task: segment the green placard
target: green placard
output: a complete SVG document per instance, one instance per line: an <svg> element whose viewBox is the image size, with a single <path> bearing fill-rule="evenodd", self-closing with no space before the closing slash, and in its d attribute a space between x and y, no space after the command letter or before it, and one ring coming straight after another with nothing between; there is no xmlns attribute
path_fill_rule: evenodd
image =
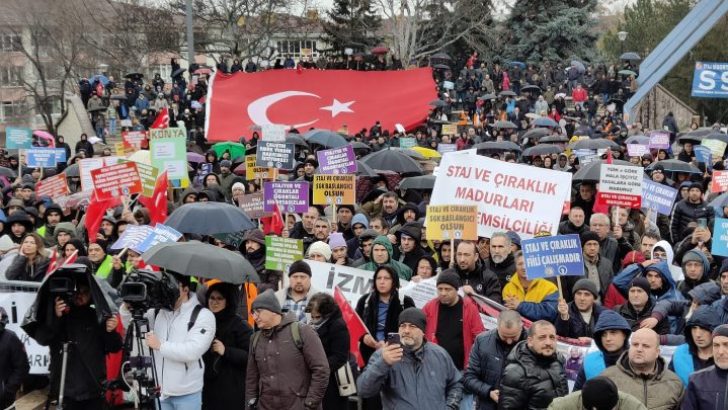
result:
<svg viewBox="0 0 728 410"><path fill-rule="evenodd" d="M187 168L186 147L186 132L184 128L167 128L165 129L151 129L149 134L150 140L150 152L152 165L157 168L162 172L167 171L167 175L170 182L175 188L186 188L189 184L189 177Z"/></svg>
<svg viewBox="0 0 728 410"><path fill-rule="evenodd" d="M142 185L142 195L146 197L152 197L154 193L155 184L157 179L159 175L159 170L153 166L145 164L138 162L136 162L138 172L141 179ZM121 162L129 162L124 160Z"/></svg>
<svg viewBox="0 0 728 410"><path fill-rule="evenodd" d="M266 246L266 256L265 269L284 271L291 264L296 261L303 259L303 241L299 240L274 236L266 236L265 240Z"/></svg>
<svg viewBox="0 0 728 410"><path fill-rule="evenodd" d="M416 146L416 139L414 138L409 137L399 138L399 144L400 148L411 148Z"/></svg>

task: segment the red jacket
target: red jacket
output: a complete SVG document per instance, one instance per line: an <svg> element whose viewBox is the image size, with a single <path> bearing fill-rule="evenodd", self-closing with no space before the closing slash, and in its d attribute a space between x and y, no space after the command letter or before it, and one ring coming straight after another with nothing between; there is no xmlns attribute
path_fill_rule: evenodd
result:
<svg viewBox="0 0 728 410"><path fill-rule="evenodd" d="M464 368L467 367L471 349L477 336L485 330L481 320L478 308L475 302L471 298L467 297L463 299L463 330L464 352ZM436 327L438 322L439 304L438 298L434 298L427 303L423 309L427 319L427 323L425 335L426 339L431 342L437 344L436 331Z"/></svg>
<svg viewBox="0 0 728 410"><path fill-rule="evenodd" d="M586 89L582 88L582 89L575 88L572 92L572 98L574 102L584 102L588 99L588 95Z"/></svg>

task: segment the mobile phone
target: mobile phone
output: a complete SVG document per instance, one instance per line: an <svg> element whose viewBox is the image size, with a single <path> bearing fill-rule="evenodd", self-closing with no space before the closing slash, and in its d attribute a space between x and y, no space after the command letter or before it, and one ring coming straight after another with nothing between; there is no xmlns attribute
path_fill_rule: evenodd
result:
<svg viewBox="0 0 728 410"><path fill-rule="evenodd" d="M400 336L399 333L393 332L392 333L388 333L387 336L386 340L387 344L401 344Z"/></svg>
<svg viewBox="0 0 728 410"><path fill-rule="evenodd" d="M698 217L697 222L698 227L703 228L707 228L707 219L705 218L699 218Z"/></svg>

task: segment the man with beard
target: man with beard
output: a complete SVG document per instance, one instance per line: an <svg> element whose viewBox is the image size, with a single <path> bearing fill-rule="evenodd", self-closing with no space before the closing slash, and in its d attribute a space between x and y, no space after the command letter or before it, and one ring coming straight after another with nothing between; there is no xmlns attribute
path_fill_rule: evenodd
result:
<svg viewBox="0 0 728 410"><path fill-rule="evenodd" d="M568 395L568 386L562 358L556 353L556 328L549 322L541 320L533 323L528 332L528 340L519 342L507 358L499 396L499 409L535 409L546 408L554 398Z"/></svg>
<svg viewBox="0 0 728 410"><path fill-rule="evenodd" d="M312 274L310 266L303 259L290 264L288 275L289 281L289 287L277 291L275 295L280 304L284 314L288 312L293 313L297 320L301 322L306 322L306 316L305 309L312 295L319 292L311 286L311 280Z"/></svg>
<svg viewBox="0 0 728 410"><path fill-rule="evenodd" d="M267 289L277 289L280 276L277 271L272 271L266 270L265 265L266 254L265 249L265 234L259 229L251 229L244 233L241 252L249 262L253 265L261 280L259 287L259 293Z"/></svg>
<svg viewBox="0 0 728 410"><path fill-rule="evenodd" d="M502 232L495 232L490 239L490 259L485 262L486 269L494 273L498 279L501 287L504 287L510 280L516 269L512 252L512 241L506 233Z"/></svg>
<svg viewBox="0 0 728 410"><path fill-rule="evenodd" d="M45 224L36 230L43 240L45 246L49 248L56 245L55 236L55 228L61 221L63 211L59 205L55 204L51 204L46 207L43 218L44 216Z"/></svg>
<svg viewBox="0 0 728 410"><path fill-rule="evenodd" d="M387 192L380 196L381 200L381 215L386 222L391 226L395 225L397 223L397 219L399 212L399 201L397 195L393 192Z"/></svg>
<svg viewBox="0 0 728 410"><path fill-rule="evenodd" d="M422 228L420 224L416 222L407 222L395 233L400 245L399 250L399 255L394 257L409 267L413 272L417 272L417 265L420 258L426 254L422 247L420 246L422 234Z"/></svg>
<svg viewBox="0 0 728 410"><path fill-rule="evenodd" d="M326 217L320 217L315 221L314 228L314 240L323 242L328 243L329 236L331 232L331 224Z"/></svg>
<svg viewBox="0 0 728 410"><path fill-rule="evenodd" d="M501 377L502 379L503 364L515 345L526 338L526 334L523 329L522 319L518 312L511 310L505 310L498 316L497 328L480 334L476 339L470 353L469 364L463 376L464 387L478 396L478 403L477 410L495 410L498 406Z"/></svg>
<svg viewBox="0 0 728 410"><path fill-rule="evenodd" d="M471 294L476 293L498 302L502 301L501 294L501 286L495 274L485 268L479 257L477 250L477 244L473 241L462 241L456 245L455 259L456 263L456 271L460 277L463 285L462 289L465 294Z"/></svg>
<svg viewBox="0 0 728 410"><path fill-rule="evenodd" d="M316 241L314 234L314 228L316 221L320 216L319 208L315 206L309 206L307 212L302 215L302 221L296 222L290 232L284 229L282 235L284 237L289 237L295 239L302 239L304 246L304 254L312 242Z"/></svg>

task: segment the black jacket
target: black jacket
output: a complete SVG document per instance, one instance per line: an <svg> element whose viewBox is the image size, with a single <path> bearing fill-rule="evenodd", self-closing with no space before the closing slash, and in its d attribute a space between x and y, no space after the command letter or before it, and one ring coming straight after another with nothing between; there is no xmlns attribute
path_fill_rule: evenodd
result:
<svg viewBox="0 0 728 410"><path fill-rule="evenodd" d="M336 371L348 362L349 354L350 340L349 333L340 311L336 310L328 319L317 328L316 331L321 341L326 354L330 369L330 377L328 386L322 402L323 410L335 410L347 408L347 398L340 396L338 392L338 385L336 379Z"/></svg>
<svg viewBox="0 0 728 410"><path fill-rule="evenodd" d="M479 259L475 267L474 271L466 272L460 269L459 265L455 265L456 270L462 281L462 285L470 285L476 293L489 298L497 302L502 302L502 290L500 282L495 273L487 269Z"/></svg>
<svg viewBox="0 0 728 410"><path fill-rule="evenodd" d="M501 288L505 287L505 286L510 280L512 276L516 271L515 266L515 260L512 253L510 253L503 262L499 263L492 262L492 258L489 258L484 264L485 268L495 274L499 281Z"/></svg>
<svg viewBox="0 0 728 410"><path fill-rule="evenodd" d="M681 409L685 410L718 409L726 409L725 397L726 381L728 377L728 371L719 368L715 366L712 366L692 374L689 378L689 382L683 399L681 403Z"/></svg>
<svg viewBox="0 0 728 410"><path fill-rule="evenodd" d="M245 383L248 353L252 331L247 322L240 316L230 312L226 310L215 315L216 321L216 333L215 338L221 341L225 347L225 354L221 356L210 349L202 356L205 365L204 384L202 395L203 409L207 410L235 408L241 409L245 407Z"/></svg>
<svg viewBox="0 0 728 410"><path fill-rule="evenodd" d="M628 323L633 332L640 328L640 324L643 320L651 317L654 304L654 300L650 298L645 308L641 312L637 312L629 302L619 306L615 307L615 309ZM660 335L670 334L670 324L666 317L658 321L658 324L652 329Z"/></svg>
<svg viewBox="0 0 728 410"><path fill-rule="evenodd" d="M378 311L379 295L375 290L362 296L358 301L355 310L371 334L376 340L377 326L377 317ZM398 321L399 315L404 309L415 306L414 301L408 296L404 296L400 304L399 294L396 291L391 295L384 328L385 338L387 333L398 331L399 325ZM370 357L374 353L374 349L372 349L360 340L360 351L365 362L368 362Z"/></svg>
<svg viewBox="0 0 728 410"><path fill-rule="evenodd" d="M567 219L559 224L558 233L559 235L574 234L580 235L582 233L589 230L589 228L586 223L583 224L579 227L577 227Z"/></svg>
<svg viewBox="0 0 728 410"><path fill-rule="evenodd" d="M490 391L499 389L502 373L506 364L506 359L508 355L512 350L500 340L496 329L479 334L471 350L468 367L465 370L463 377L463 384L467 390L474 393L478 398L478 403L477 410L495 410L498 406L490 397ZM526 333L524 329L519 340L526 340Z"/></svg>
<svg viewBox="0 0 728 410"><path fill-rule="evenodd" d="M25 349L22 343L15 333L9 330L0 330L0 408L8 408L15 400L15 396L22 383L29 371L29 366Z"/></svg>
<svg viewBox="0 0 728 410"><path fill-rule="evenodd" d="M555 323L556 331L559 336L571 338L587 337L592 338L593 336L594 328L603 309L599 304L593 304L591 319L590 323L586 323L583 319L574 302L569 302L569 320L562 320L561 315L557 315Z"/></svg>
<svg viewBox="0 0 728 410"><path fill-rule="evenodd" d="M690 203L685 199L680 201L675 205L670 223L670 232L673 243L677 243L684 238L683 232L690 222L695 222L700 218L706 218L708 228L712 227L715 213L712 207L709 206L707 202L702 201L698 204Z"/></svg>
<svg viewBox="0 0 728 410"><path fill-rule="evenodd" d="M546 409L554 398L568 395L568 387L562 359L556 354L550 357L537 356L527 345L527 341L520 341L507 358L506 365L502 378L498 408L504 410L529 409Z"/></svg>
<svg viewBox="0 0 728 410"><path fill-rule="evenodd" d="M50 365L51 383L51 397L55 397L58 393L63 353L62 348L65 341L69 342L65 391L65 396L71 399L79 401L98 398L102 396L104 391L102 384L106 378L106 371L105 358L106 354L120 351L122 344L121 336L115 332L106 332L104 323L99 323L94 309L89 306L83 307L71 307L70 312L58 319L53 313L49 314L48 322L39 325L35 335L38 343L44 346L49 346L51 361ZM53 304L48 304L51 309Z"/></svg>
<svg viewBox="0 0 728 410"><path fill-rule="evenodd" d="M41 282L45 276L50 263L49 259L43 256L37 256L32 264L29 264L26 256L18 254L13 261L6 273L6 279L11 280L28 281Z"/></svg>

